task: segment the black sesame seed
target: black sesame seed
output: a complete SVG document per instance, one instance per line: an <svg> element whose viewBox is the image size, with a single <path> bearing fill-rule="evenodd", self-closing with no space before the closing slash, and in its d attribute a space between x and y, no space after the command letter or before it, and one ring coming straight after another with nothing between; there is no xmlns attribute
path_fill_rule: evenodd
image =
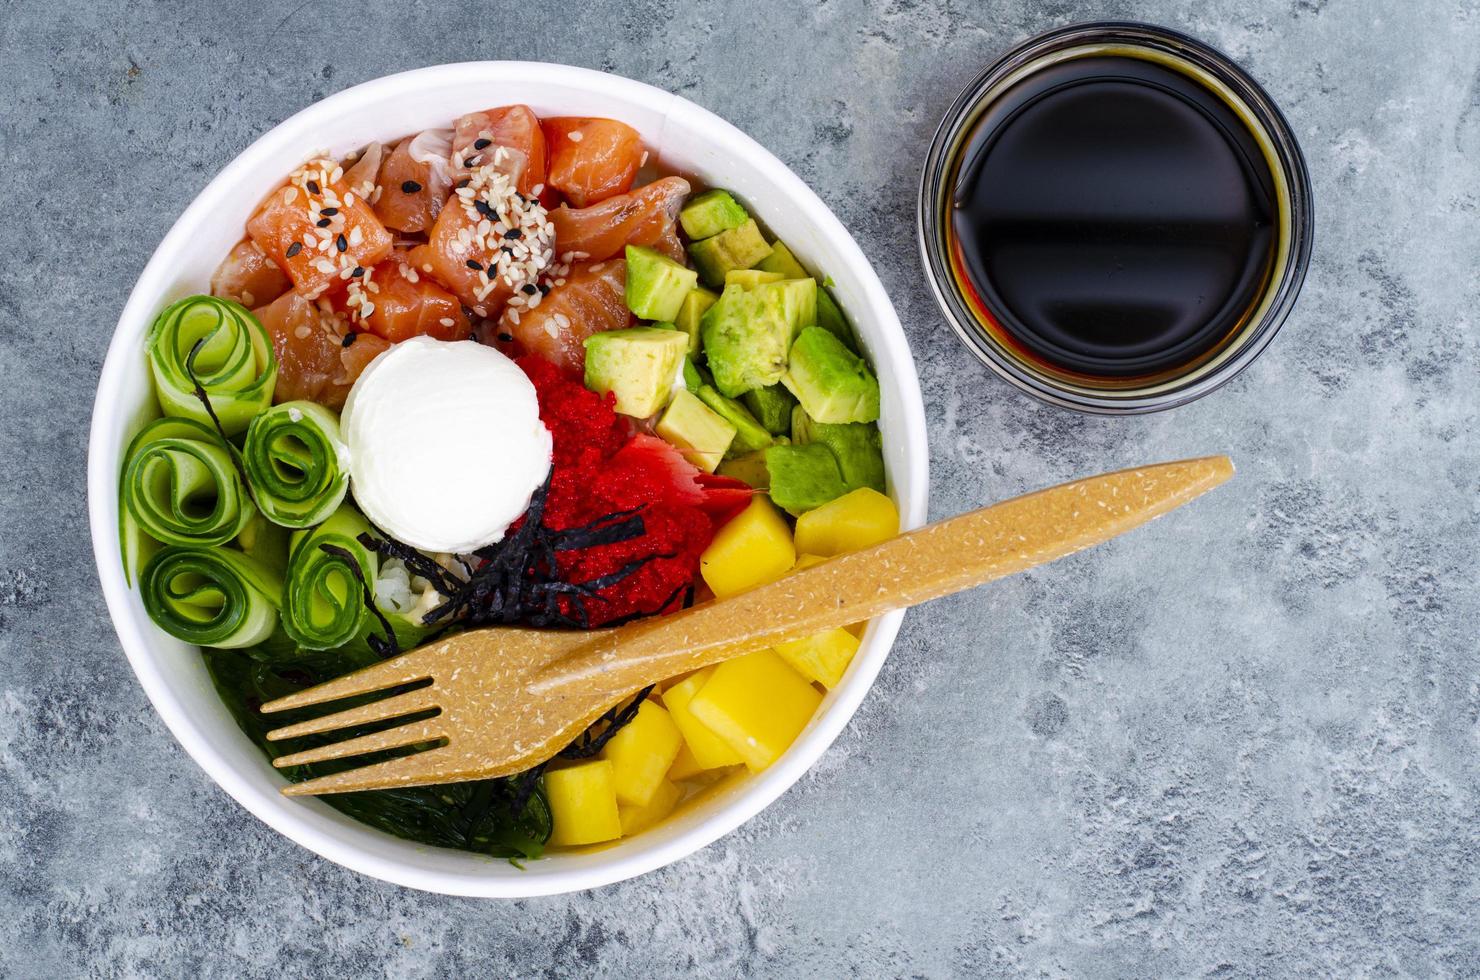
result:
<svg viewBox="0 0 1480 980"><path fill-rule="evenodd" d="M345 237L342 233L336 237L336 247L338 251L342 253L347 251L348 244Z"/></svg>
<svg viewBox="0 0 1480 980"><path fill-rule="evenodd" d="M527 295L535 295L539 290L535 285L526 283L520 289Z"/></svg>
<svg viewBox="0 0 1480 980"><path fill-rule="evenodd" d="M458 182L455 186L460 189L468 186L471 182L471 178L464 178Z"/></svg>
<svg viewBox="0 0 1480 980"><path fill-rule="evenodd" d="M294 241L288 248L285 253L285 256L289 258L296 256L302 249L303 245L301 241Z"/></svg>
<svg viewBox="0 0 1480 980"><path fill-rule="evenodd" d="M523 234L521 230L517 228L514 228L507 231L504 237L508 239L515 240L522 238Z"/></svg>
<svg viewBox="0 0 1480 980"><path fill-rule="evenodd" d="M342 347L348 348L356 341L357 334L352 332L347 334L346 334L342 341Z"/></svg>
<svg viewBox="0 0 1480 980"><path fill-rule="evenodd" d="M511 334L504 332L500 332L497 336L497 340L504 342L511 342L515 339Z"/></svg>
<svg viewBox="0 0 1480 980"><path fill-rule="evenodd" d="M481 155L474 155L464 159L462 166L478 166L481 160Z"/></svg>
<svg viewBox="0 0 1480 980"><path fill-rule="evenodd" d="M411 194L419 192L422 188L421 184L414 180L405 180L401 185L401 189L403 193Z"/></svg>
<svg viewBox="0 0 1480 980"><path fill-rule="evenodd" d="M491 144L491 140L485 138L481 138L474 142L474 148L478 150L482 150Z"/></svg>
<svg viewBox="0 0 1480 980"><path fill-rule="evenodd" d="M475 260L470 259L466 261L467 267L474 270L481 271L485 268L483 265Z"/></svg>
<svg viewBox="0 0 1480 980"><path fill-rule="evenodd" d="M315 180L309 180L306 185L308 190L313 194L320 194L321 190L320 185Z"/></svg>
<svg viewBox="0 0 1480 980"><path fill-rule="evenodd" d="M542 296L544 295L548 295L551 290L550 285L546 284L540 284L538 288Z"/></svg>
<svg viewBox="0 0 1480 980"><path fill-rule="evenodd" d="M484 201L479 199L474 202L476 210L485 217L491 220L497 220L497 212L488 204Z"/></svg>
<svg viewBox="0 0 1480 980"><path fill-rule="evenodd" d="M361 266L356 266L351 274L351 278L359 278L363 276L365 270Z"/></svg>
<svg viewBox="0 0 1480 980"><path fill-rule="evenodd" d="M514 250L510 246L504 245L500 247L500 251L506 254L512 255Z"/></svg>
<svg viewBox="0 0 1480 980"><path fill-rule="evenodd" d="M322 218L316 222L316 226L321 228L329 226L332 221L328 218Z"/></svg>
<svg viewBox="0 0 1480 980"><path fill-rule="evenodd" d="M336 207L321 208L320 214L324 216L333 216L339 213L339 209Z"/></svg>

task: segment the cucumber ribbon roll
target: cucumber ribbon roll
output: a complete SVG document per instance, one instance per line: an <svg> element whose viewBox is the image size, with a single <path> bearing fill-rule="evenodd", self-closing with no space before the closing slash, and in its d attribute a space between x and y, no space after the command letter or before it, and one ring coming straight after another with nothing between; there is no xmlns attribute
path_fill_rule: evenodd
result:
<svg viewBox="0 0 1480 980"><path fill-rule="evenodd" d="M283 595L283 624L288 635L306 649L323 650L336 648L362 638L366 632L367 608L364 591L376 581L378 557L356 539L370 530L368 522L349 504L342 504L328 519L315 529L296 532L292 537L291 552Z"/></svg>
<svg viewBox="0 0 1480 980"><path fill-rule="evenodd" d="M200 646L234 649L254 646L268 639L277 627L282 590L282 574L267 563L240 552L222 547L192 547L168 546L157 552L146 564L140 578L140 590L145 609L156 624L176 638Z"/></svg>
<svg viewBox="0 0 1480 980"><path fill-rule="evenodd" d="M244 307L231 300L198 294L178 301L161 312L151 328L147 342L148 358L159 403L166 416L188 418L211 424L211 414L197 396L195 380L199 382L224 433L231 437L245 430L253 416L270 405L278 369L270 337L259 321Z"/></svg>
<svg viewBox="0 0 1480 980"><path fill-rule="evenodd" d="M241 532L256 511L238 473L232 450L212 428L187 418L163 418L150 423L135 438L126 452L120 490L126 571L132 572L152 548L144 536L164 544L182 546L207 546L227 543Z"/></svg>
<svg viewBox="0 0 1480 980"><path fill-rule="evenodd" d="M328 409L309 401L294 401L277 405L251 419L242 454L243 464L257 504L264 516L284 527L303 529L322 522L342 504L348 487L347 448L342 440L338 417Z"/></svg>

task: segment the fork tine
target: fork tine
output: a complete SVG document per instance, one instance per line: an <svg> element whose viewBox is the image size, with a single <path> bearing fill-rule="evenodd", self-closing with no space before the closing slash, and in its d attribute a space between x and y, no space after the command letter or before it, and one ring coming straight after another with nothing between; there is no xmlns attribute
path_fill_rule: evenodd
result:
<svg viewBox="0 0 1480 980"><path fill-rule="evenodd" d="M276 741L382 721L438 706L434 687L428 686L392 697L269 731L265 737L270 741Z"/></svg>
<svg viewBox="0 0 1480 980"><path fill-rule="evenodd" d="M436 784L475 777L458 773L450 774L439 768L438 763L445 760L466 765L460 756L450 754L448 745L399 758L283 786L280 792L289 796L312 795Z"/></svg>
<svg viewBox="0 0 1480 980"><path fill-rule="evenodd" d="M273 760L273 765L279 768L365 754L433 740L443 736L443 729L435 718L421 721L279 757Z"/></svg>
<svg viewBox="0 0 1480 980"><path fill-rule="evenodd" d="M441 644L434 648L422 648L358 670L343 676L266 703L259 709L264 713L272 713L368 693L429 678L434 655L445 649Z"/></svg>

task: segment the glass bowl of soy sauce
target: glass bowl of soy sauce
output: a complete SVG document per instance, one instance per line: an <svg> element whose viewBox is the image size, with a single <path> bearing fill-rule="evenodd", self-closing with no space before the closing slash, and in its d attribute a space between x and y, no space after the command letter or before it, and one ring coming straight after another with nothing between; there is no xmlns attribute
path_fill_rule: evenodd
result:
<svg viewBox="0 0 1480 980"><path fill-rule="evenodd" d="M1002 377L1043 401L1088 413L1129 414L1162 410L1199 398L1232 379L1268 345L1294 305L1308 265L1312 240L1311 188L1303 156L1284 117L1264 90L1229 58L1197 40L1164 28L1128 22L1069 26L1029 39L985 70L952 105L933 140L923 172L918 208L923 265L947 318L971 350Z"/></svg>

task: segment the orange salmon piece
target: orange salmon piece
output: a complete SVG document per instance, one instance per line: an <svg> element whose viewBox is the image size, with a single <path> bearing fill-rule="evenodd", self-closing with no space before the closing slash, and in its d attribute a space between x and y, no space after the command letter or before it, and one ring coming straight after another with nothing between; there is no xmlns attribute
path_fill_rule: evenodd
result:
<svg viewBox="0 0 1480 980"><path fill-rule="evenodd" d="M500 332L512 336L525 352L536 355L566 370L579 371L583 368L585 353L583 341L597 332L627 327L633 320L625 301L626 269L622 258L574 266L561 283L553 286L534 309L512 305L506 307L499 321Z"/></svg>
<svg viewBox="0 0 1480 980"><path fill-rule="evenodd" d="M540 120L527 105L513 105L466 114L455 121L452 158L468 162L468 167L491 161L492 157L483 155L501 147L523 155L523 164L516 181L516 190L527 196L535 196L534 188L546 183L547 147Z"/></svg>
<svg viewBox="0 0 1480 980"><path fill-rule="evenodd" d="M552 210L548 217L555 230L557 255L573 252L583 253L592 261L599 261L620 254L626 245L653 246L681 263L686 260L675 230L677 215L691 189L689 182L679 177L666 177L652 183L585 208L575 209L565 206Z"/></svg>
<svg viewBox="0 0 1480 980"><path fill-rule="evenodd" d="M548 147L548 183L561 192L576 208L583 208L629 190L645 156L640 136L633 128L615 120L583 117L557 117L544 121L544 133Z"/></svg>
<svg viewBox="0 0 1480 980"><path fill-rule="evenodd" d="M291 284L287 276L262 250L251 238L244 238L228 254L214 272L211 281L211 295L232 299L249 308L270 303L289 289Z"/></svg>
<svg viewBox="0 0 1480 980"><path fill-rule="evenodd" d="M279 363L279 372L274 392L274 403L303 399L311 400L334 410L341 409L354 381L374 357L392 345L374 334L348 334L356 339L345 347L342 322L322 311L316 303L291 290L271 303L252 310L268 332Z"/></svg>
<svg viewBox="0 0 1480 980"><path fill-rule="evenodd" d="M451 190L446 169L439 173L428 163L416 161L409 152L414 137L408 137L400 142L382 161L377 181L381 189L379 198L374 203L374 213L386 227L408 233L423 232L431 228L442 209Z"/></svg>
<svg viewBox="0 0 1480 980"><path fill-rule="evenodd" d="M373 269L372 280L379 288L374 295L374 308L364 325L374 334L392 343L423 335L446 341L464 340L471 334L471 326L459 301L428 275L422 275L413 267L404 264L400 256L394 256Z"/></svg>

